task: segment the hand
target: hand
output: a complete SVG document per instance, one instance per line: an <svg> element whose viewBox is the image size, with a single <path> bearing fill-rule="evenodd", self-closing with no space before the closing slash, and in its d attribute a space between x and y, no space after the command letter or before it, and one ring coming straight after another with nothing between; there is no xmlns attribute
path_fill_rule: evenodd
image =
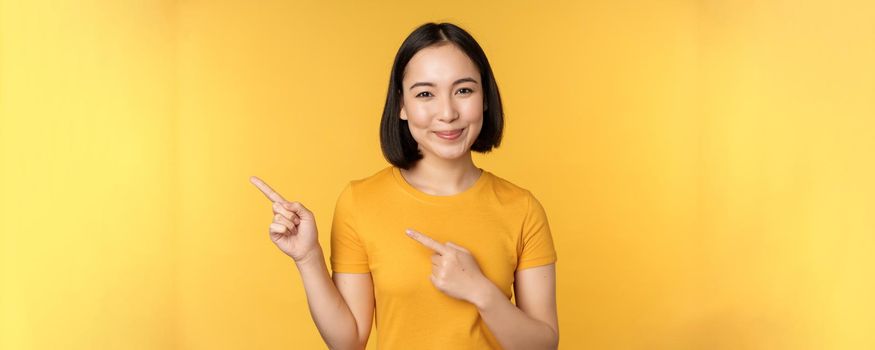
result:
<svg viewBox="0 0 875 350"><path fill-rule="evenodd" d="M483 275L474 257L467 249L450 242L442 244L427 236L412 229L407 229L407 235L436 253L431 258L433 268L430 278L434 286L444 293L454 298L466 301L479 306L485 296L489 294L491 288L496 288L494 284Z"/></svg>
<svg viewBox="0 0 875 350"><path fill-rule="evenodd" d="M305 261L321 252L317 237L318 236L315 218L313 214L299 202L289 202L276 192L259 178L252 176L250 180L267 198L273 202L273 208L274 218L269 230L270 238L278 248L297 262Z"/></svg>

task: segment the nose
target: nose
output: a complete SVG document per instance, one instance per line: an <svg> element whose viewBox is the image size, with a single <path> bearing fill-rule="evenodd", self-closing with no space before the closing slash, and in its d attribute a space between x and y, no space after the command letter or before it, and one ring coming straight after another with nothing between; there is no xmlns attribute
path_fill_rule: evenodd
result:
<svg viewBox="0 0 875 350"><path fill-rule="evenodd" d="M441 100L440 107L437 114L438 120L442 121L446 123L451 123L455 120L459 118L457 111L454 105L451 97L446 97Z"/></svg>

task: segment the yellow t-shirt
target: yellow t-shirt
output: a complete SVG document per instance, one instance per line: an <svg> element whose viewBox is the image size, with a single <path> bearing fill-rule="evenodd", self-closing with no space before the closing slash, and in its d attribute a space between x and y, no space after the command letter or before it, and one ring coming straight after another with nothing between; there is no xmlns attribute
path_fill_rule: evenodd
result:
<svg viewBox="0 0 875 350"><path fill-rule="evenodd" d="M331 266L335 273L371 273L374 284L377 344L380 350L411 349L501 349L499 344L483 321L474 305L443 294L430 281L432 251L407 236L404 229L412 228L444 243L450 241L471 251L481 270L510 300L516 270L554 263L557 259L545 211L539 202L530 192L484 170L474 185L463 192L452 196L436 196L420 191L405 181L397 167L390 166L367 178L351 181L342 192L337 201L331 232Z"/></svg>

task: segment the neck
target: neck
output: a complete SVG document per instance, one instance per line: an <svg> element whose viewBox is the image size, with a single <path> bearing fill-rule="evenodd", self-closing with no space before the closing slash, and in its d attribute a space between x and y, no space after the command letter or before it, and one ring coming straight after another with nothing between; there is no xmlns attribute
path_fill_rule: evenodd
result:
<svg viewBox="0 0 875 350"><path fill-rule="evenodd" d="M408 170L401 169L401 173L410 184L421 191L434 195L451 195L460 193L471 187L478 180L481 175L481 171L473 162L470 151L465 156L457 159L449 160L432 157L427 156L417 162L413 167Z"/></svg>

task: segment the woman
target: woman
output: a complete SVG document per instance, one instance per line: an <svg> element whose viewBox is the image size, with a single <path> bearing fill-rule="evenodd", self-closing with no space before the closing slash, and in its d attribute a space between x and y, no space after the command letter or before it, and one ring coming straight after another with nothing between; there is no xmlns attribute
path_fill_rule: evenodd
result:
<svg viewBox="0 0 875 350"><path fill-rule="evenodd" d="M558 325L555 296L555 253L547 218L541 205L530 192L475 166L470 151L487 152L500 143L504 121L500 96L490 65L478 42L456 25L428 23L417 28L403 43L395 58L381 125L381 146L390 166L369 177L350 182L338 198L331 233L331 264L334 275L329 279L313 214L300 203L287 201L256 177L251 180L273 201L274 221L269 227L272 241L295 261L302 278L312 316L326 344L333 349L360 349L366 347L376 307L377 345L379 349L555 349L558 345ZM510 302L512 287L517 305Z"/></svg>

